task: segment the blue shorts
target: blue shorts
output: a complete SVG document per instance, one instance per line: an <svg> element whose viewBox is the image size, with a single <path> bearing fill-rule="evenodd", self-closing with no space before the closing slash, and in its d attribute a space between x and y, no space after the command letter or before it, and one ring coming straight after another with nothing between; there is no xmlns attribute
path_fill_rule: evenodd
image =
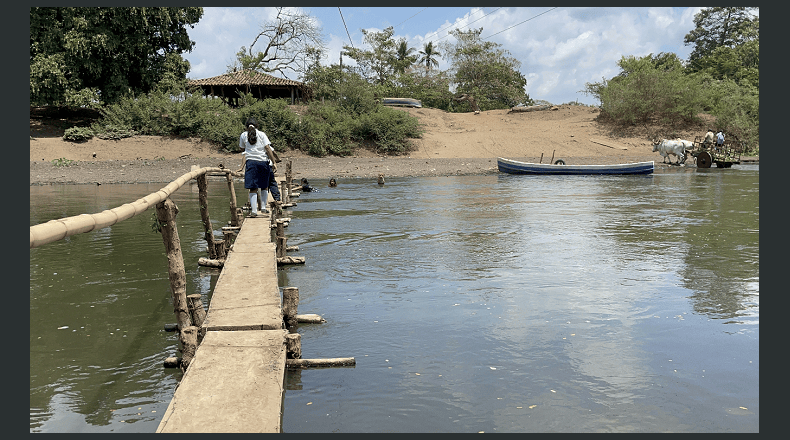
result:
<svg viewBox="0 0 790 440"><path fill-rule="evenodd" d="M245 189L253 189L260 188L265 189L270 186L271 170L269 162L249 160L246 162L245 177Z"/></svg>

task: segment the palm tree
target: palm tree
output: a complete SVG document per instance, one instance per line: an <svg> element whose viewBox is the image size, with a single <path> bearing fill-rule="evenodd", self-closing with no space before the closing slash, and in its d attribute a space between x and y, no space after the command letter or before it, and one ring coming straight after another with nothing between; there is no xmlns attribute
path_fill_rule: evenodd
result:
<svg viewBox="0 0 790 440"><path fill-rule="evenodd" d="M434 66L438 66L438 61L433 57L442 57L438 50L435 49L432 42L427 42L424 45L424 49L418 52L423 56L419 60L419 64L425 64L427 70L430 70Z"/></svg>
<svg viewBox="0 0 790 440"><path fill-rule="evenodd" d="M408 47L407 41L401 37L398 42L396 50L397 63L394 67L395 73L403 73L407 67L417 61L417 56L411 55L416 49L412 47Z"/></svg>

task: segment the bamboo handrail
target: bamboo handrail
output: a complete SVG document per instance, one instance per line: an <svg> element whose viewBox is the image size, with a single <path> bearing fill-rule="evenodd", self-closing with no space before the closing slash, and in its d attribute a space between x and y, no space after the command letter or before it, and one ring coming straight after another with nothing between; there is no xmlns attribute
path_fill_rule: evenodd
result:
<svg viewBox="0 0 790 440"><path fill-rule="evenodd" d="M211 173L229 174L233 176L242 176L242 174L225 168L205 167L184 174L163 188L134 202L125 204L112 209L93 214L86 214L51 220L45 223L38 224L30 227L30 249L37 247L80 233L85 233L111 226L119 222L135 216L160 203L188 182L202 174Z"/></svg>

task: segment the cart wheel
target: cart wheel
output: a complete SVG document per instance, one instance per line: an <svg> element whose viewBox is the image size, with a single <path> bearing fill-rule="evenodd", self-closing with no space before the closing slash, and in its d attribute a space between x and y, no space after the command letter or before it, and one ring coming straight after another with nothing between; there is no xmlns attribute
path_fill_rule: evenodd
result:
<svg viewBox="0 0 790 440"><path fill-rule="evenodd" d="M707 152L700 152L697 157L696 159L697 167L700 168L710 168L712 163L712 159L709 153Z"/></svg>
<svg viewBox="0 0 790 440"><path fill-rule="evenodd" d="M556 165L565 165L565 164L564 160L560 159L558 159L553 163Z"/></svg>

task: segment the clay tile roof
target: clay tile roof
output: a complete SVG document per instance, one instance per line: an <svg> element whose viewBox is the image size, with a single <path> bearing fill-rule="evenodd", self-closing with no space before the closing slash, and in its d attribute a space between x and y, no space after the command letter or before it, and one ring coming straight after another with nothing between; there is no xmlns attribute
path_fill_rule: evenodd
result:
<svg viewBox="0 0 790 440"><path fill-rule="evenodd" d="M304 84L300 82L272 76L267 74L245 69L244 71L233 72L213 77L202 79L192 80L188 81L190 85L203 86L226 86L249 85L261 85L265 86L272 85L295 86L303 86Z"/></svg>

